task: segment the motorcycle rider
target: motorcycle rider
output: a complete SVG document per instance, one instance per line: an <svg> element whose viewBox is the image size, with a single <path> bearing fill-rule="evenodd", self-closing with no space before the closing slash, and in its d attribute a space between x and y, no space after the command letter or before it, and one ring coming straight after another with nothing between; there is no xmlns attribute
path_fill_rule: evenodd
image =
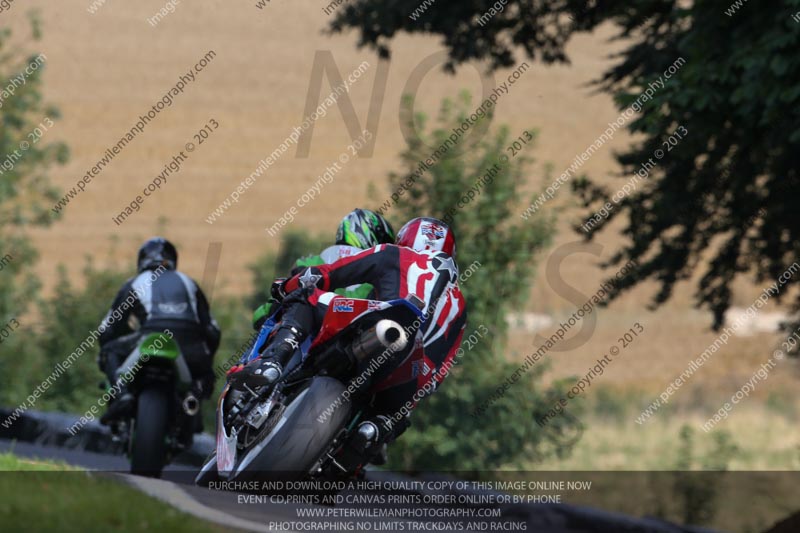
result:
<svg viewBox="0 0 800 533"><path fill-rule="evenodd" d="M137 275L127 281L118 293L99 329L101 351L98 364L112 386L119 380L118 370L145 335L169 330L180 347L194 381L193 390L198 398L209 398L212 392L215 378L212 368L213 358L221 339L220 329L211 314L205 295L194 280L177 270L178 254L173 244L160 236L148 240L139 248L137 262ZM128 390L126 384L122 383L118 394L101 418L101 423L106 424L133 409L133 397ZM120 315L118 311L126 301L133 304L125 306Z"/></svg>
<svg viewBox="0 0 800 533"><path fill-rule="evenodd" d="M335 244L322 251L319 255L300 258L296 262L292 274L299 272L302 268L332 263L341 258L355 255L360 252L378 245L391 243L395 242L395 233L391 225L385 218L371 210L356 208L344 217L337 228ZM335 293L353 298L367 299L372 294L373 288L369 283L364 283L345 288L336 289ZM271 313L274 301L270 301L262 305L254 312L253 319L254 329L259 330Z"/></svg>
<svg viewBox="0 0 800 533"><path fill-rule="evenodd" d="M458 286L458 269L455 263L455 240L451 229L442 221L431 218L415 218L406 223L398 233L396 244L381 245L327 265L310 267L282 283L278 290L284 295L285 312L270 344L260 357L243 366L234 367L228 374L233 388L270 385L281 376L284 366L307 336L317 332L328 305L336 294L327 291L357 283L371 283L375 288L375 299L386 301L414 295L422 303L421 309L426 319L419 331L411 353L393 369L386 369L374 390L376 394L371 413L359 427L360 446L368 454L375 454L390 437L396 438L407 426L407 418L398 419L396 415L404 406L415 407L414 396L427 384L438 385L443 381L460 344L466 322L466 302Z"/></svg>

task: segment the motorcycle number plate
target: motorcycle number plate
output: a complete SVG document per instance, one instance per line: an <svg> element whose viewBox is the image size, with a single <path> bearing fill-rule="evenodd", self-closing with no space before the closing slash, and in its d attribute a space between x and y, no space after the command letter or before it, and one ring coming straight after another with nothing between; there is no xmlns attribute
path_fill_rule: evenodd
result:
<svg viewBox="0 0 800 533"><path fill-rule="evenodd" d="M216 446L217 464L217 470L221 473L228 473L233 471L236 461L237 437L237 432L235 428L232 431L230 436L227 436L221 413L223 409L219 409L220 414L218 417L218 429Z"/></svg>
<svg viewBox="0 0 800 533"><path fill-rule="evenodd" d="M217 443L217 466L218 472L230 472L234 469L236 461L236 455L237 439L235 435L229 436L225 435L224 432L219 435Z"/></svg>

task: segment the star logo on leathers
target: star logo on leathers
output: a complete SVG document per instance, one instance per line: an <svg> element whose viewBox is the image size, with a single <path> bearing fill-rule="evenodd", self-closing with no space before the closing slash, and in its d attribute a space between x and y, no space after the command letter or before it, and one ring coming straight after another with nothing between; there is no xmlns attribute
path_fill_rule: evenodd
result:
<svg viewBox="0 0 800 533"><path fill-rule="evenodd" d="M301 287L306 288L311 288L316 287L317 283L323 277L320 275L312 274L312 273L309 267L304 272L302 276L298 278Z"/></svg>
<svg viewBox="0 0 800 533"><path fill-rule="evenodd" d="M448 257L445 259L439 258L439 265L435 266L437 271L447 271L449 274L449 280L454 281L458 274L458 269L452 257Z"/></svg>

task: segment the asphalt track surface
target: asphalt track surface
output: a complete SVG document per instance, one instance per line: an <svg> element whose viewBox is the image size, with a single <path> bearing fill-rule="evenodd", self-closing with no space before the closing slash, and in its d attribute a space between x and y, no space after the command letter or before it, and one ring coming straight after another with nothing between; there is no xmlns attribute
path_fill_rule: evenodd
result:
<svg viewBox="0 0 800 533"><path fill-rule="evenodd" d="M384 517L338 514L367 509L416 509L415 505L385 504L351 504L347 502L335 505L273 501L270 496L237 493L198 487L192 483L199 467L179 464L168 465L160 481L129 475L126 457L25 442L0 439L0 453L10 451L21 457L58 460L96 472L101 476L111 476L185 512L235 531L282 532L328 531L500 531L518 531L560 533L595 533L616 532L639 533L705 533L711 531L704 528L682 527L652 518L636 518L595 509L565 504L499 504L466 506L428 505L423 508L445 508L500 509L503 515L496 518L478 516L434 518L411 514L388 518ZM412 479L387 472L373 471L367 473L367 480L386 483L403 482ZM338 494L371 496L397 493L379 489L374 491L346 490ZM435 523L450 524L450 528L430 528ZM485 525L479 528L467 527L476 521ZM323 514L311 516L305 513L315 510ZM437 494L423 490L419 494Z"/></svg>

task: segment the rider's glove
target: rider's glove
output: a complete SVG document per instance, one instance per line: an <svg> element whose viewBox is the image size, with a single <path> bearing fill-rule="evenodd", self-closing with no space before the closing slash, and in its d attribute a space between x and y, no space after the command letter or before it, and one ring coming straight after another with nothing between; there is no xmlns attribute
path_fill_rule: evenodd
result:
<svg viewBox="0 0 800 533"><path fill-rule="evenodd" d="M276 278L273 282L270 291L272 297L276 300L280 302L285 298L286 294L285 290L285 286L287 278L282 277L280 278Z"/></svg>

